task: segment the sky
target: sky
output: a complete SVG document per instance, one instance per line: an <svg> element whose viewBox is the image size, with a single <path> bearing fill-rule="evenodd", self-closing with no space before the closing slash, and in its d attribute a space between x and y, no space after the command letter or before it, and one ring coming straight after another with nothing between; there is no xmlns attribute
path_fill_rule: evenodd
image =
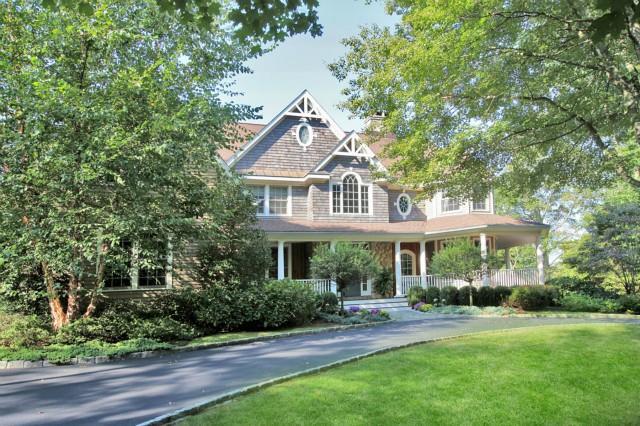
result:
<svg viewBox="0 0 640 426"><path fill-rule="evenodd" d="M328 69L327 65L342 56L347 50L341 43L342 39L358 34L360 26L368 24L392 25L399 17L386 15L384 11L384 1L379 0L366 4L364 0L322 0L318 10L319 20L323 27L323 35L315 38L308 35L298 35L287 39L274 50L246 64L255 72L239 76L235 88L245 95L235 98L235 102L256 106L263 106L262 119L253 122L266 123L278 113L304 89L308 89L316 99L343 130L359 130L362 126L362 119L350 119L349 112L338 109L337 104L344 100L340 92L344 85L336 80Z"/></svg>

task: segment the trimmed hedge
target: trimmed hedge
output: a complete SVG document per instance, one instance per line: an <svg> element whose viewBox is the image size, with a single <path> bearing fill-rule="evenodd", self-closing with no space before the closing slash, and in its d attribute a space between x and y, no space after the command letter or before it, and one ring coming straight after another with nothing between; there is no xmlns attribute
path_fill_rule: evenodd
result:
<svg viewBox="0 0 640 426"><path fill-rule="evenodd" d="M440 295L441 303L447 305L458 305L458 289L453 286L445 286L440 291Z"/></svg>
<svg viewBox="0 0 640 426"><path fill-rule="evenodd" d="M487 286L483 286L479 288L477 296L477 301L476 305L481 307L492 306L498 306L498 301L496 297L496 292L494 288Z"/></svg>
<svg viewBox="0 0 640 426"><path fill-rule="evenodd" d="M556 288L539 285L534 286L530 286L516 287L509 298L509 303L511 306L525 310L540 310L552 305L558 296L557 290Z"/></svg>
<svg viewBox="0 0 640 426"><path fill-rule="evenodd" d="M512 289L508 287L502 286L496 286L494 289L495 298L498 305L503 305L508 304L510 295L511 295L512 291Z"/></svg>
<svg viewBox="0 0 640 426"><path fill-rule="evenodd" d="M458 303L461 305L469 305L469 294L471 291L473 302L473 306L478 306L478 291L475 287L467 286L462 286L458 291Z"/></svg>
<svg viewBox="0 0 640 426"><path fill-rule="evenodd" d="M434 287L429 287L426 289L425 296L425 303L430 304L434 304L438 301L440 300L440 291L438 288ZM438 299L437 301L435 300Z"/></svg>

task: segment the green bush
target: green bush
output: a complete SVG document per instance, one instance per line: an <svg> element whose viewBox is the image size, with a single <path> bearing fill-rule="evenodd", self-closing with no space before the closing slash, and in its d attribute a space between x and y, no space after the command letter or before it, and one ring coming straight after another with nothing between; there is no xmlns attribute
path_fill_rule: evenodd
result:
<svg viewBox="0 0 640 426"><path fill-rule="evenodd" d="M394 286L394 277L392 268L382 267L376 275L373 285L374 291L383 297L392 295Z"/></svg>
<svg viewBox="0 0 640 426"><path fill-rule="evenodd" d="M440 295L441 303L447 305L458 305L458 289L453 286L445 286L440 291Z"/></svg>
<svg viewBox="0 0 640 426"><path fill-rule="evenodd" d="M419 306L418 310L421 312L428 312L432 310L434 305L427 303Z"/></svg>
<svg viewBox="0 0 640 426"><path fill-rule="evenodd" d="M320 312L331 314L336 314L339 310L339 302L338 298L336 294L332 292L325 292L318 295L316 301L316 309Z"/></svg>
<svg viewBox="0 0 640 426"><path fill-rule="evenodd" d="M256 286L243 289L238 286L217 283L210 285L199 293L199 298L195 314L198 326L205 332L231 331L243 328L255 328L259 326L261 315L261 310L265 303L270 303L269 295L265 294L261 287Z"/></svg>
<svg viewBox="0 0 640 426"><path fill-rule="evenodd" d="M640 314L640 294L635 294L633 295L625 295L618 297L618 301L623 311L638 314Z"/></svg>
<svg viewBox="0 0 640 426"><path fill-rule="evenodd" d="M477 306L485 307L488 306L498 306L498 301L496 296L496 292L494 288L487 286L483 286L479 288L477 296Z"/></svg>
<svg viewBox="0 0 640 426"><path fill-rule="evenodd" d="M494 289L495 296L496 302L499 306L500 305L508 304L510 295L511 295L512 291L512 289L508 287L502 286L496 286Z"/></svg>
<svg viewBox="0 0 640 426"><path fill-rule="evenodd" d="M440 301L440 290L436 287L428 287L425 292L425 302L428 304L434 304Z"/></svg>
<svg viewBox="0 0 640 426"><path fill-rule="evenodd" d="M143 338L166 342L168 341L185 340L193 339L198 334L193 327L179 322L170 318L156 318L152 319L141 319L134 321L130 330L128 337L130 339L138 339Z"/></svg>
<svg viewBox="0 0 640 426"><path fill-rule="evenodd" d="M47 343L50 338L50 332L36 315L4 314L0 313L0 346L4 346L12 348L21 348L26 347L41 346Z"/></svg>
<svg viewBox="0 0 640 426"><path fill-rule="evenodd" d="M407 295L407 299L409 306L413 306L420 302L425 302L426 298L426 290L421 287L416 286L409 288Z"/></svg>
<svg viewBox="0 0 640 426"><path fill-rule="evenodd" d="M469 292L471 292L474 306L478 306L478 291L475 287L471 286L462 286L458 291L458 305L469 305Z"/></svg>
<svg viewBox="0 0 640 426"><path fill-rule="evenodd" d="M288 325L300 325L305 324L313 320L316 314L316 298L314 290L310 286L301 284L291 280L287 279L283 280L271 281L265 284L261 298L260 313L259 320L263 328L276 328Z"/></svg>
<svg viewBox="0 0 640 426"><path fill-rule="evenodd" d="M553 303L554 291L550 289L548 289L541 285L537 285L535 286L529 286L517 287L513 290L509 300L510 305L514 307L526 310L540 310L549 306Z"/></svg>
<svg viewBox="0 0 640 426"><path fill-rule="evenodd" d="M606 292L600 284L594 281L573 276L560 276L562 277L557 277L547 280L547 284L556 288L563 294L568 293L579 293L595 297L601 297L612 296Z"/></svg>
<svg viewBox="0 0 640 426"><path fill-rule="evenodd" d="M111 343L126 340L129 338L135 318L127 311L120 313L110 310L97 317L81 318L61 328L55 337L56 342L64 344L80 344L95 340Z"/></svg>
<svg viewBox="0 0 640 426"><path fill-rule="evenodd" d="M570 292L572 293L565 293L560 300L560 306L565 310L579 312L596 312L600 311L603 300L599 298L592 297L585 294Z"/></svg>

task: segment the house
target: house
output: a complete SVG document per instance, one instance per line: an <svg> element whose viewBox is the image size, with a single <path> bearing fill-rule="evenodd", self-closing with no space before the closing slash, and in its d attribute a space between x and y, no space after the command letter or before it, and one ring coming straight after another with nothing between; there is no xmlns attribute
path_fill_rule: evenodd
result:
<svg viewBox="0 0 640 426"><path fill-rule="evenodd" d="M241 130L254 136L231 149L220 150L219 155L226 166L242 175L255 195L258 226L263 229L272 245L273 267L266 273L272 278L289 278L312 284L318 292L335 291L335 285L328 279L311 279L310 274L310 258L316 245L325 243L332 245L340 241L363 243L376 254L382 265L393 269L395 276L395 296L404 296L410 287L418 285L465 285L449 277L433 276L428 268L432 256L454 238L464 237L472 240L486 253L504 249L506 268L485 271L478 284L511 286L544 282L543 255L539 239L549 228L543 224L529 222L495 214L493 194L478 200L458 200L439 193L427 201L417 201L415 190L398 186L378 177L386 172L385 164L377 155L388 139L367 145L364 136L353 131L347 132L340 128L308 91L304 91L266 125L243 123ZM169 246L164 268L128 268L109 274L104 290L120 297L141 297L158 290L193 283L187 266L195 253L181 253L175 265ZM509 270L509 247L534 244L537 248L538 267L533 269ZM345 297L375 297L370 278L348 286ZM368 125L375 125L379 117L372 117Z"/></svg>
<svg viewBox="0 0 640 426"><path fill-rule="evenodd" d="M319 292L333 289L330 281L310 279L309 260L316 244L344 241L364 243L377 255L383 265L394 269L396 296L404 295L410 286L451 284L446 277L434 277L429 270L429 262L433 255L453 238L466 237L471 239L486 253L504 249L507 266L510 247L533 244L537 247L538 268L530 270L487 270L482 279L483 284L502 285L535 284L545 282L540 238L549 228L543 224L529 222L495 214L493 194L478 200L459 200L438 192L431 200L416 201L416 191L398 186L378 177L377 171L385 173L385 165L377 155L384 145L384 141L368 145L361 134L340 128L308 91L304 91L265 125L243 124L245 130L255 134L247 143L219 152L227 166L242 175L255 195L259 225L272 243L273 267L268 273L271 278L287 278L312 283ZM373 295L371 278L349 286L344 296L367 297ZM375 125L376 117L369 120L369 125Z"/></svg>

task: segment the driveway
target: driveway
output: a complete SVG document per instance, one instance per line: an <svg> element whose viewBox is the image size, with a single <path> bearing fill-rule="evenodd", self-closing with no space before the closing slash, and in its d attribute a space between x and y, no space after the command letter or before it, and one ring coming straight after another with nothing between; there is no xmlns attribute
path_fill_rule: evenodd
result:
<svg viewBox="0 0 640 426"><path fill-rule="evenodd" d="M562 323L609 322L625 322L613 320L552 319L544 318L480 318L451 316L444 319L427 319L386 324L378 327L323 333L192 352L171 354L159 358L126 360L102 365L57 367L0 371L0 425L73 424L135 424L249 385L386 347L402 345L434 338L473 332Z"/></svg>

